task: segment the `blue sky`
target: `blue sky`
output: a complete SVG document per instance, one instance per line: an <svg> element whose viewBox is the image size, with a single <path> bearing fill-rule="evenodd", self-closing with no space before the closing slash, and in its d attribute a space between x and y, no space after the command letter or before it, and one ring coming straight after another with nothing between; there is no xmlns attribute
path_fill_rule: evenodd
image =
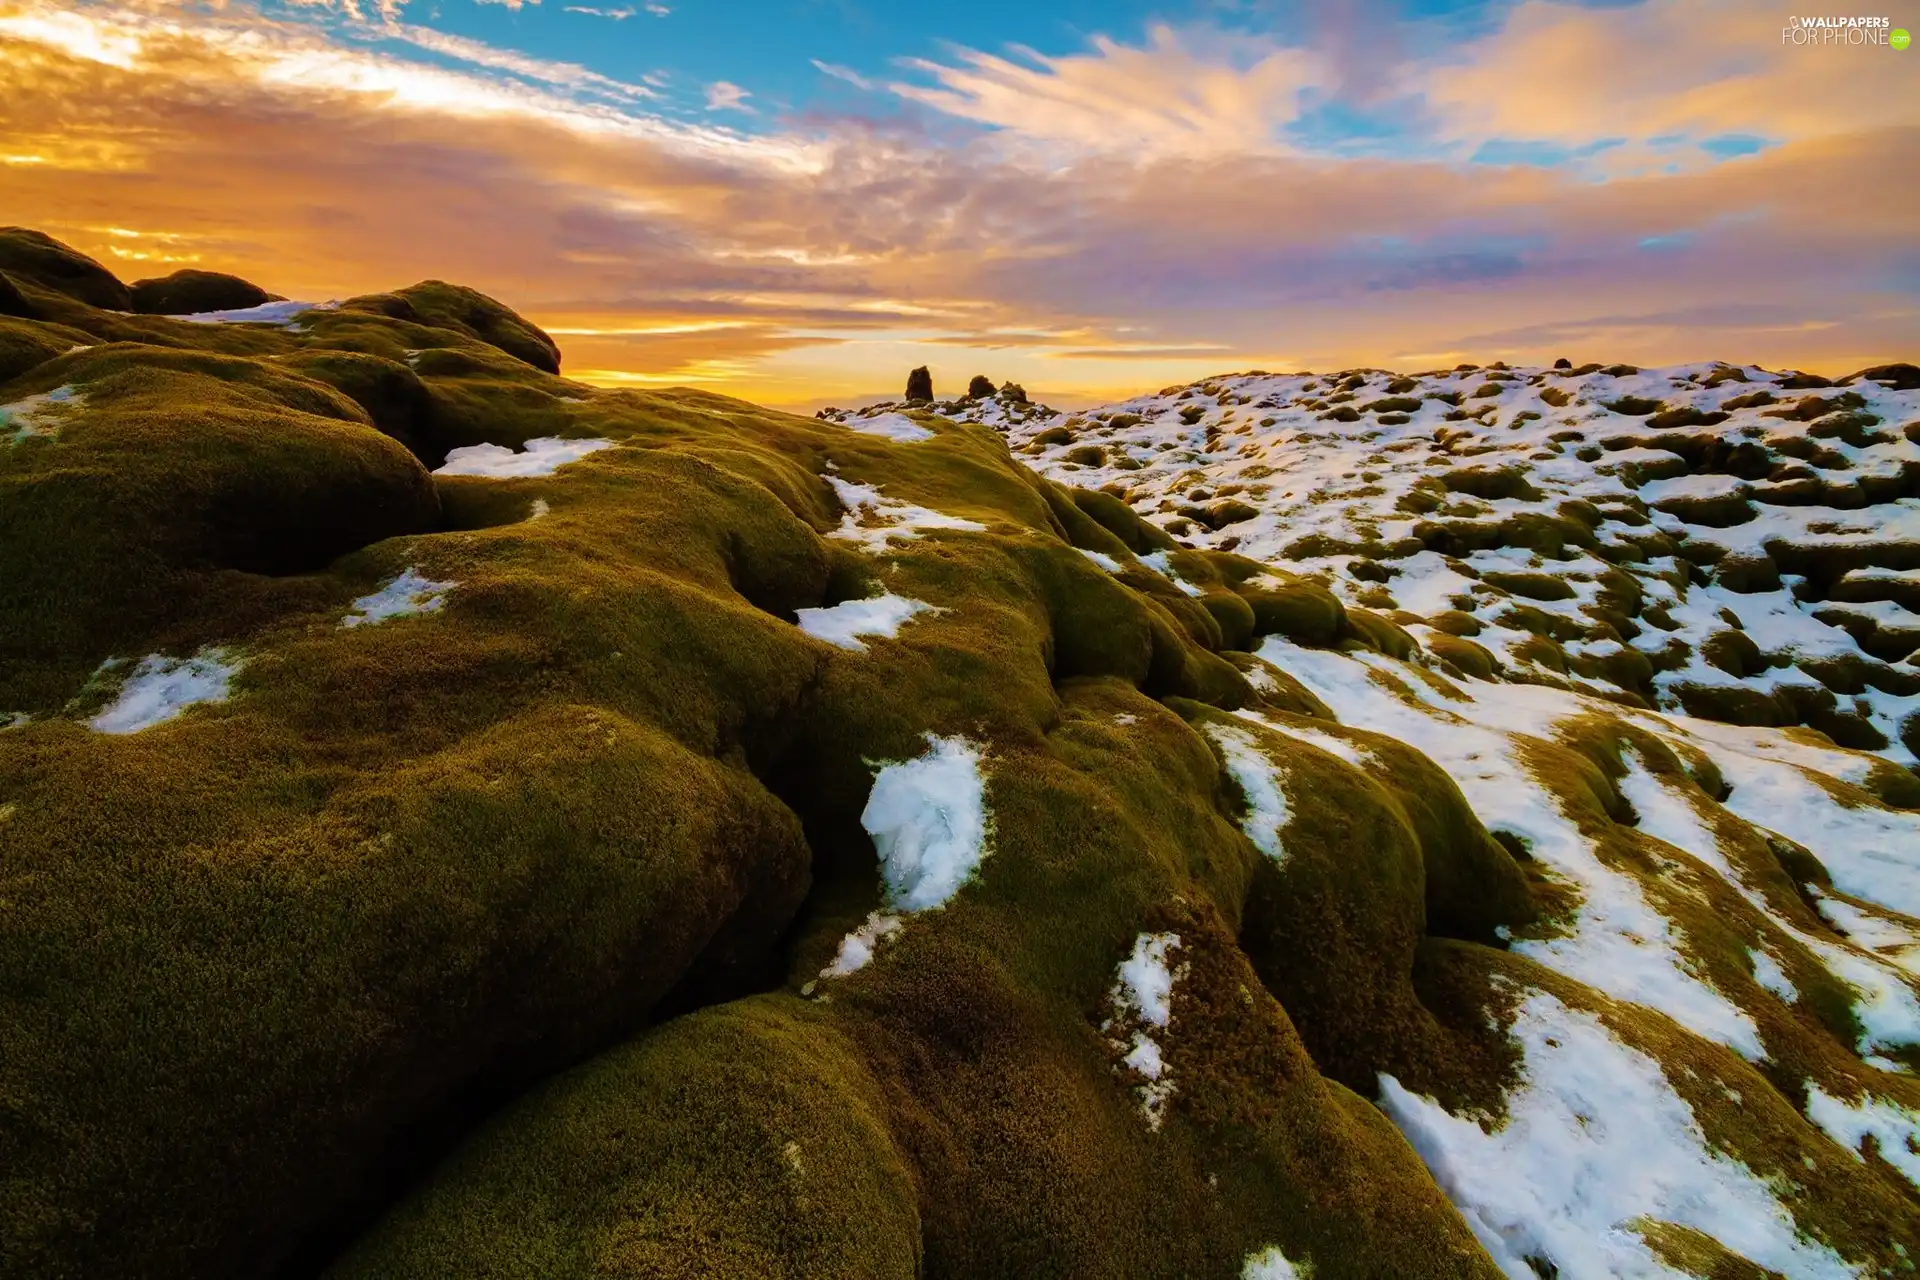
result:
<svg viewBox="0 0 1920 1280"><path fill-rule="evenodd" d="M0 0L0 55L10 70L0 141L12 217L66 238L133 278L183 264L237 270L286 295L322 299L438 277L475 284L553 329L575 374L614 385L693 384L774 403L805 405L893 393L901 370L926 362L947 382L981 371L1083 403L1234 368L1427 367L1464 360L1757 360L1838 372L1920 349L1912 212L1920 203L1920 51L1788 46L1773 0L1243 2L736 0L562 0Z"/></svg>

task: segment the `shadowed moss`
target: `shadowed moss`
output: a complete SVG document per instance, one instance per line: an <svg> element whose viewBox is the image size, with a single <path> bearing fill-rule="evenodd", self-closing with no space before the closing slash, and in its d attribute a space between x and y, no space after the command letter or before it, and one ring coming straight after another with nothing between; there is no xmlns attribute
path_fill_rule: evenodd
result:
<svg viewBox="0 0 1920 1280"><path fill-rule="evenodd" d="M373 312L394 318L459 332L496 348L549 374L560 372L560 352L549 335L506 306L471 289L431 279L394 292L351 299L341 305L343 310Z"/></svg>
<svg viewBox="0 0 1920 1280"><path fill-rule="evenodd" d="M880 1087L832 1025L805 1003L773 995L701 1011L559 1078L476 1137L419 1198L394 1213L329 1274L338 1277L626 1277L668 1280L751 1280L817 1276L869 1280L909 1280L922 1272L915 1178L886 1130Z"/></svg>
<svg viewBox="0 0 1920 1280"><path fill-rule="evenodd" d="M6 272L16 285L34 285L88 306L121 311L133 309L127 289L108 269L92 258L40 232L22 227L0 227L0 269Z"/></svg>
<svg viewBox="0 0 1920 1280"><path fill-rule="evenodd" d="M258 286L231 274L186 268L162 277L136 281L129 289L132 310L145 314L164 315L185 315L205 312L251 308L272 300L274 296Z"/></svg>

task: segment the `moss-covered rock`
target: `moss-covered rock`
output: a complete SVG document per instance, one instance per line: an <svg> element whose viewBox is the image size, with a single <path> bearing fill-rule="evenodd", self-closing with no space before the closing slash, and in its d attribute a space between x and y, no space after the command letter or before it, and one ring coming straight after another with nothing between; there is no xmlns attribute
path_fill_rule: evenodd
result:
<svg viewBox="0 0 1920 1280"><path fill-rule="evenodd" d="M136 281L129 289L132 310L151 315L184 315L216 311L251 308L273 300L274 295L240 277L225 273L183 268L167 276Z"/></svg>
<svg viewBox="0 0 1920 1280"><path fill-rule="evenodd" d="M340 309L374 313L431 327L456 331L498 349L546 373L557 374L560 368L560 351L549 335L504 305L469 288L430 280L387 294L369 295L347 300Z"/></svg>
<svg viewBox="0 0 1920 1280"><path fill-rule="evenodd" d="M30 284L93 307L117 311L133 309L127 288L101 263L41 232L21 227L0 227L0 271L4 271L16 286Z"/></svg>

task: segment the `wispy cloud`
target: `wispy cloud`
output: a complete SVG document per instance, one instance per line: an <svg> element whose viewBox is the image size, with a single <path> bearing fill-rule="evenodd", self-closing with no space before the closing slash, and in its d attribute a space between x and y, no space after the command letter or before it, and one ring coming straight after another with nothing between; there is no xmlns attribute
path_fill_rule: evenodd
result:
<svg viewBox="0 0 1920 1280"><path fill-rule="evenodd" d="M889 87L900 96L952 115L1034 138L1106 151L1191 154L1195 151L1267 151L1279 147L1279 130L1298 115L1301 93L1321 77L1315 59L1300 49L1269 48L1245 65L1190 48L1171 27L1152 27L1145 45L1137 48L1096 36L1090 53L1055 58L1020 48L1009 58L965 48L956 50L950 63L913 59L905 65L934 79L936 86L896 82Z"/></svg>
<svg viewBox="0 0 1920 1280"><path fill-rule="evenodd" d="M731 110L751 112L752 108L745 106L745 100L752 95L739 85L724 80L709 84L706 89L706 106L709 111Z"/></svg>
<svg viewBox="0 0 1920 1280"><path fill-rule="evenodd" d="M420 26L392 24L376 29L381 38L400 40L419 48L480 67L506 72L533 81L586 93L609 95L623 100L655 97L654 91L644 86L624 83L577 64L543 59ZM612 12L590 11L605 17L625 17L633 11L629 10Z"/></svg>
<svg viewBox="0 0 1920 1280"><path fill-rule="evenodd" d="M343 296L437 275L494 292L561 332L569 369L636 386L692 380L783 403L892 388L901 369L928 362L945 381L982 371L1054 393L1153 387L1218 368L1394 364L1406 352L1514 360L1568 354L1645 362L1710 356L1812 367L1910 354L1920 323L1886 264L1912 261L1912 181L1920 130L1897 95L1854 120L1798 125L1763 87L1723 85L1729 104L1676 119L1652 87L1618 87L1609 68L1564 64L1625 95L1609 114L1464 123L1490 89L1444 78L1500 64L1529 29L1524 4L1500 30L1414 72L1451 87L1439 118L1462 145L1490 130L1573 148L1600 126L1646 141L1686 129L1769 139L1774 145L1730 159L1603 181L1576 165L1323 157L1273 140L1312 84L1336 80L1306 50L1230 50L1198 34L1169 32L1061 58L951 59L920 86L922 112L889 122L817 116L739 131L673 119L642 86L408 24L376 40L232 7L217 13L0 0L0 59L9 71L0 120L9 218L67 237L134 276L170 260L234 270L290 296ZM1790 87L1812 73L1767 54L1754 73ZM744 87L715 83L714 111L749 108Z"/></svg>
<svg viewBox="0 0 1920 1280"><path fill-rule="evenodd" d="M636 9L628 7L605 9L586 6L571 5L563 7L565 12L604 18L616 21L623 21L635 15Z"/></svg>

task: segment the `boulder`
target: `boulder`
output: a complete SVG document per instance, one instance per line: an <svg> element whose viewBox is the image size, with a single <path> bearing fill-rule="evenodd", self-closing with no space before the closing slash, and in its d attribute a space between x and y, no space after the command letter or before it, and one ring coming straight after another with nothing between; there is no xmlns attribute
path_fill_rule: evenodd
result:
<svg viewBox="0 0 1920 1280"><path fill-rule="evenodd" d="M910 401L930 401L933 397L932 382L929 369L924 365L912 370L909 375L905 394L905 398Z"/></svg>
<svg viewBox="0 0 1920 1280"><path fill-rule="evenodd" d="M31 283L86 304L108 310L128 311L133 308L126 286L98 261L43 233L20 227L0 227L0 268L19 282Z"/></svg>
<svg viewBox="0 0 1920 1280"><path fill-rule="evenodd" d="M183 315L250 308L274 300L274 295L240 277L225 273L182 268L168 276L137 281L130 288L132 309L143 314L162 315Z"/></svg>

